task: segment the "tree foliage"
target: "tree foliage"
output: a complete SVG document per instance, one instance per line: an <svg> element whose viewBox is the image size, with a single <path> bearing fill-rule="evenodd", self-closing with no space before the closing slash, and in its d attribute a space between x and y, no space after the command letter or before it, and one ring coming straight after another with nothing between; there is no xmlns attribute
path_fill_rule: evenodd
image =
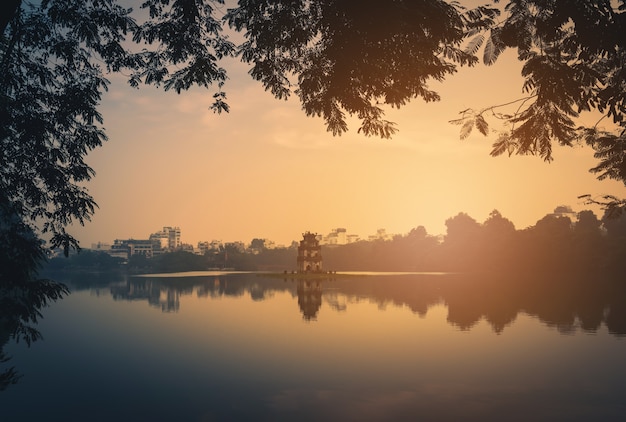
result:
<svg viewBox="0 0 626 422"><path fill-rule="evenodd" d="M478 30L493 24L494 9L485 7L467 10L458 4L440 0L418 1L397 0L389 2L370 0L357 2L344 0L310 1L276 0L241 0L237 7L228 11L225 18L231 26L245 34L246 40L237 50L243 61L254 65L249 73L277 98L287 98L294 92L298 96L307 115L322 116L326 122L328 130L337 135L347 131L346 115L357 115L361 122L359 130L365 134L389 138L396 130L394 124L384 119L384 111L381 105L400 107L415 98L421 98L427 102L439 100L438 94L427 86L430 80L441 80L457 70L457 65L472 65L478 61L472 52L465 51L460 47L468 27Z"/></svg>
<svg viewBox="0 0 626 422"><path fill-rule="evenodd" d="M39 265L47 258L41 237L48 237L51 247L63 247L67 256L70 248L78 248L78 243L66 229L73 223L83 224L91 218L97 206L84 184L95 175L85 161L86 154L106 141L102 117L98 110L101 96L108 86L107 72L126 71L132 86L141 82L165 85L165 89L185 90L193 84L207 86L215 82L219 86L226 78L225 71L216 65L219 58L232 53L234 46L221 35L221 24L213 16L213 5L222 2L170 1L146 1L142 7L149 10L149 19L140 22L115 0L44 0L32 3L18 0L8 0L0 5L0 205L1 263L12 263L0 271L0 298L3 312L11 317L11 336L35 340L39 335L27 322L35 322L41 308L68 292L65 286L38 278ZM213 107L217 112L227 110L223 93L218 89ZM139 47L131 51L132 41Z"/></svg>
<svg viewBox="0 0 626 422"><path fill-rule="evenodd" d="M64 229L73 222L84 224L93 214L97 205L83 184L94 176L94 171L83 161L86 154L106 141L102 117L98 110L100 100L109 83L105 76L106 71L128 71L130 84L136 86L141 82L164 85L164 89L174 89L178 92L193 85L208 86L215 82L220 86L226 79L225 70L216 65L219 59L233 52L234 45L221 35L221 23L213 17L213 2L177 1L147 1L141 6L149 11L149 19L139 24L131 14L133 9L126 9L113 0L97 1L45 0L36 5L21 3L4 29L0 47L0 96L1 188L11 202L19 205L19 212L25 220L38 223L44 233L50 232L53 247L61 245L67 249L78 244ZM224 93L218 90L213 107L217 111L227 110ZM130 40L147 47L133 51L127 46Z"/></svg>
<svg viewBox="0 0 626 422"><path fill-rule="evenodd" d="M486 115L505 122L505 128L493 145L492 156L498 156L504 153L537 155L548 161L553 160L552 149L554 143L569 146L582 141L594 148L600 164L590 170L603 179L609 177L626 183L626 145L625 132L626 92L623 82L626 78L624 63L626 59L625 44L626 17L624 1L596 0L584 0L573 2L561 2L549 0L510 0L501 10L500 19L491 27L478 33L468 32L467 50L476 53L484 42L483 61L487 66L494 63L505 48L516 48L518 58L523 64L522 71L524 96L506 103L475 110L469 109L461 112L461 117L451 122L462 125L461 138L467 137L472 128L476 127L482 134L487 134ZM581 113L595 111L615 126L615 131L600 130L596 127L582 127L576 123Z"/></svg>

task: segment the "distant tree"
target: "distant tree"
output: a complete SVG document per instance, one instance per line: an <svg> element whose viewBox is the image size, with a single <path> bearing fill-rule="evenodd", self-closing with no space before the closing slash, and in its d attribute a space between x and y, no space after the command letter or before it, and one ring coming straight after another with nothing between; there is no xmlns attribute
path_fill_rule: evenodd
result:
<svg viewBox="0 0 626 422"><path fill-rule="evenodd" d="M604 266L607 259L607 243L601 228L601 222L597 217L593 211L587 210L577 213L577 220L574 225L573 232L573 239L574 255L572 258L573 264L589 269L595 270Z"/></svg>
<svg viewBox="0 0 626 422"><path fill-rule="evenodd" d="M425 239L428 235L427 231L425 227L420 225L418 227L411 229L407 236L408 238L418 240Z"/></svg>
<svg viewBox="0 0 626 422"><path fill-rule="evenodd" d="M140 271L144 271L152 266L152 260L148 258L142 254L135 254L130 256L128 260L127 266L129 270L136 271L134 270Z"/></svg>
<svg viewBox="0 0 626 422"><path fill-rule="evenodd" d="M461 212L455 216L447 219L445 222L446 228L446 234L441 248L445 258L445 265L451 270L468 270L466 269L481 267L480 260L484 259L482 252L483 247L482 228L480 224L476 220L465 213Z"/></svg>
<svg viewBox="0 0 626 422"><path fill-rule="evenodd" d="M515 232L515 227L513 223L508 219L502 216L498 210L493 210L483 224L483 228L487 231L492 232L497 235L509 235Z"/></svg>
<svg viewBox="0 0 626 422"><path fill-rule="evenodd" d="M485 258L485 263L491 268L510 268L511 264L518 258L515 254L514 249L517 239L515 226L510 220L502 216L498 210L493 210L482 225L483 251Z"/></svg>
<svg viewBox="0 0 626 422"><path fill-rule="evenodd" d="M446 228L447 228L444 242L448 244L458 244L469 245L477 241L481 231L481 225L476 220L465 213L461 212L454 217L450 218L445 221Z"/></svg>
<svg viewBox="0 0 626 422"><path fill-rule="evenodd" d="M153 269L158 272L176 272L191 271L206 270L206 261L203 256L196 255L186 251L174 251L176 252L165 253L152 258L150 264Z"/></svg>
<svg viewBox="0 0 626 422"><path fill-rule="evenodd" d="M606 215L606 212L602 219L602 225L607 232L608 237L617 240L622 240L626 243L626 214L622 214L619 218L615 218Z"/></svg>
<svg viewBox="0 0 626 422"><path fill-rule="evenodd" d="M405 236L400 236L394 239L391 245L395 254L399 259L398 264L402 266L393 270L401 269L400 268L411 271L425 271L433 269L430 261L436 248L439 244L437 237L429 235L423 225L414 228Z"/></svg>
<svg viewBox="0 0 626 422"><path fill-rule="evenodd" d="M569 217L552 214L548 214L538 221L533 228L538 233L544 236L552 238L566 238L572 235L572 222Z"/></svg>
<svg viewBox="0 0 626 422"><path fill-rule="evenodd" d="M99 251L81 250L80 252L71 256L70 261L72 266L96 269L101 270L119 269L119 268L124 259L118 257L114 257L103 251Z"/></svg>
<svg viewBox="0 0 626 422"><path fill-rule="evenodd" d="M260 250L265 249L265 239L255 238L253 239L252 240L250 246L251 249Z"/></svg>
<svg viewBox="0 0 626 422"><path fill-rule="evenodd" d="M610 267L618 273L623 274L626 270L626 213L622 213L618 217L611 215L608 209L602 219L602 227L606 230L608 254L607 260Z"/></svg>
<svg viewBox="0 0 626 422"><path fill-rule="evenodd" d="M571 268L573 234L572 223L569 217L555 214L548 214L541 219L533 226L524 231L521 246L523 253L520 258L526 268L530 270L551 270L555 269L560 270Z"/></svg>
<svg viewBox="0 0 626 422"><path fill-rule="evenodd" d="M601 233L600 229L602 224L593 211L588 210L584 210L577 214L577 220L574 227L574 231L576 234L583 235L599 236Z"/></svg>
<svg viewBox="0 0 626 422"><path fill-rule="evenodd" d="M297 266L296 258L297 256L297 250L290 248L275 248L271 249L261 249L258 255L249 256L250 264L256 269L267 269L283 271L285 270L290 271L295 270Z"/></svg>

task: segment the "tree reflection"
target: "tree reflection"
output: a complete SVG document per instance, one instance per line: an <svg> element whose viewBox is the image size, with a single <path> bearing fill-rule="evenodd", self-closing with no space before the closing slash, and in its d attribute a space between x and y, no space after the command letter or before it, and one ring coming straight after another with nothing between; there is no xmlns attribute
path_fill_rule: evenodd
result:
<svg viewBox="0 0 626 422"><path fill-rule="evenodd" d="M16 384L21 377L21 376L13 366L11 366L3 370L0 374L0 391L3 391L11 385ZM8 342L10 338L10 333L3 329L0 332L0 363L4 364L10 360L10 357L4 353L3 348Z"/></svg>
<svg viewBox="0 0 626 422"><path fill-rule="evenodd" d="M348 303L355 299L367 299L383 310L389 305L404 306L420 317L425 317L432 306L444 304L447 308L447 322L460 330L470 330L483 320L498 335L515 322L519 314L528 315L565 334L579 330L593 334L605 326L612 335L626 335L626 285L615 276L592 274L532 274L500 274L428 274L378 275L344 278L274 278L250 274L235 274L216 277L169 278L130 278L124 283L110 286L114 300L142 300L164 312L175 312L179 310L181 296L195 294L199 298L213 299L225 296L236 297L246 296L255 301L264 301L281 292L292 294L296 300L304 321L316 321L322 311L349 311Z"/></svg>
<svg viewBox="0 0 626 422"><path fill-rule="evenodd" d="M3 349L9 340L25 341L28 345L42 337L35 325L42 316L42 310L51 303L70 293L65 285L39 276L39 271L46 258L46 252L34 229L22 220L22 208L12 203L4 192L0 190L0 363L5 364L9 359ZM0 368L0 391L17 382L19 376L14 367L6 369Z"/></svg>

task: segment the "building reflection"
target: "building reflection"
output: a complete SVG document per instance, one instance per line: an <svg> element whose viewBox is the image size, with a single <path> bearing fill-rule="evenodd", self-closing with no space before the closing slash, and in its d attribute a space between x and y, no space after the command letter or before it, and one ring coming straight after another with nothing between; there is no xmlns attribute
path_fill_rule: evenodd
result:
<svg viewBox="0 0 626 422"><path fill-rule="evenodd" d="M248 296L255 301L264 301L279 293L288 293L295 298L304 321L317 321L324 301L328 306L323 310L334 312L345 312L353 299L365 299L377 304L381 311L389 305L406 307L420 317L425 317L429 309L437 305L447 306L447 323L461 330L469 330L484 320L498 335L515 322L519 314L529 315L565 334L578 330L595 334L603 325L613 335L626 335L626 284L621 281L597 276L512 275L385 275L351 278L322 278L295 276L276 279L260 277L252 274L211 277L169 278L130 278L124 283L113 284L110 288L114 300L142 300L164 312L178 312L182 296L194 294L199 298L213 299L225 296L234 297Z"/></svg>
<svg viewBox="0 0 626 422"><path fill-rule="evenodd" d="M297 290L298 304L303 316L304 320L309 321L313 321L317 319L317 315L322 303L322 281L318 280L298 280L297 285Z"/></svg>
<svg viewBox="0 0 626 422"><path fill-rule="evenodd" d="M111 287L111 293L114 300L122 300L137 301L146 300L152 307L160 308L162 312L177 312L180 307L180 299L181 291L150 279L131 279L124 285L118 285Z"/></svg>

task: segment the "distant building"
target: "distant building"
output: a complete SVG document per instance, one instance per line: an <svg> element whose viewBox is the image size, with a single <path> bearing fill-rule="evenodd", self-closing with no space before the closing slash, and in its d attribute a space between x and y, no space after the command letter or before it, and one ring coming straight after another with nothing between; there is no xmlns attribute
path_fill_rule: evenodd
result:
<svg viewBox="0 0 626 422"><path fill-rule="evenodd" d="M199 241L197 245L197 249L198 249L200 255L205 255L210 249L210 245L208 241Z"/></svg>
<svg viewBox="0 0 626 422"><path fill-rule="evenodd" d="M127 260L129 256L129 251L127 246L121 247L117 244L112 245L108 243L100 242L91 245L91 250L100 252L104 252L113 257L120 258Z"/></svg>
<svg viewBox="0 0 626 422"><path fill-rule="evenodd" d="M149 239L126 239L124 240L116 239L111 247L109 254L116 257L121 257L127 259L135 255L142 255L148 258L153 258L154 246L153 241Z"/></svg>
<svg viewBox="0 0 626 422"><path fill-rule="evenodd" d="M98 251L108 252L111 248L111 244L102 242L97 242L99 243L92 243L91 246L91 250Z"/></svg>
<svg viewBox="0 0 626 422"><path fill-rule="evenodd" d="M348 244L353 243L360 241L360 239L359 235L354 234L350 234L346 236L346 241Z"/></svg>
<svg viewBox="0 0 626 422"><path fill-rule="evenodd" d="M344 245L358 241L360 239L358 235L351 234L347 234L347 230L344 228L338 228L334 229L320 240L320 243L324 245Z"/></svg>
<svg viewBox="0 0 626 422"><path fill-rule="evenodd" d="M378 229L376 234L374 235L370 235L368 238L369 241L382 240L390 240L394 237L391 235L386 233L386 229L382 228L383 229Z"/></svg>
<svg viewBox="0 0 626 422"><path fill-rule="evenodd" d="M569 218L571 222L573 222L577 221L577 213L573 211L571 207L570 206L560 205L555 208L553 213L549 214L548 215L556 217L565 217Z"/></svg>
<svg viewBox="0 0 626 422"><path fill-rule="evenodd" d="M322 261L321 248L317 234L307 232L303 234L303 240L301 240L298 249L297 262L298 272L318 272L322 271Z"/></svg>
<svg viewBox="0 0 626 422"><path fill-rule="evenodd" d="M323 244L332 245L343 245L347 243L347 236L345 228L338 228L333 230L321 240Z"/></svg>
<svg viewBox="0 0 626 422"><path fill-rule="evenodd" d="M186 252L195 253L195 251L193 246L194 245L182 243L184 244L181 244L179 249Z"/></svg>
<svg viewBox="0 0 626 422"><path fill-rule="evenodd" d="M179 227L164 227L161 231L151 234L149 238L156 245L160 245L154 249L160 248L160 250L167 251L171 251L176 250L180 248L182 244L181 239L181 231Z"/></svg>

